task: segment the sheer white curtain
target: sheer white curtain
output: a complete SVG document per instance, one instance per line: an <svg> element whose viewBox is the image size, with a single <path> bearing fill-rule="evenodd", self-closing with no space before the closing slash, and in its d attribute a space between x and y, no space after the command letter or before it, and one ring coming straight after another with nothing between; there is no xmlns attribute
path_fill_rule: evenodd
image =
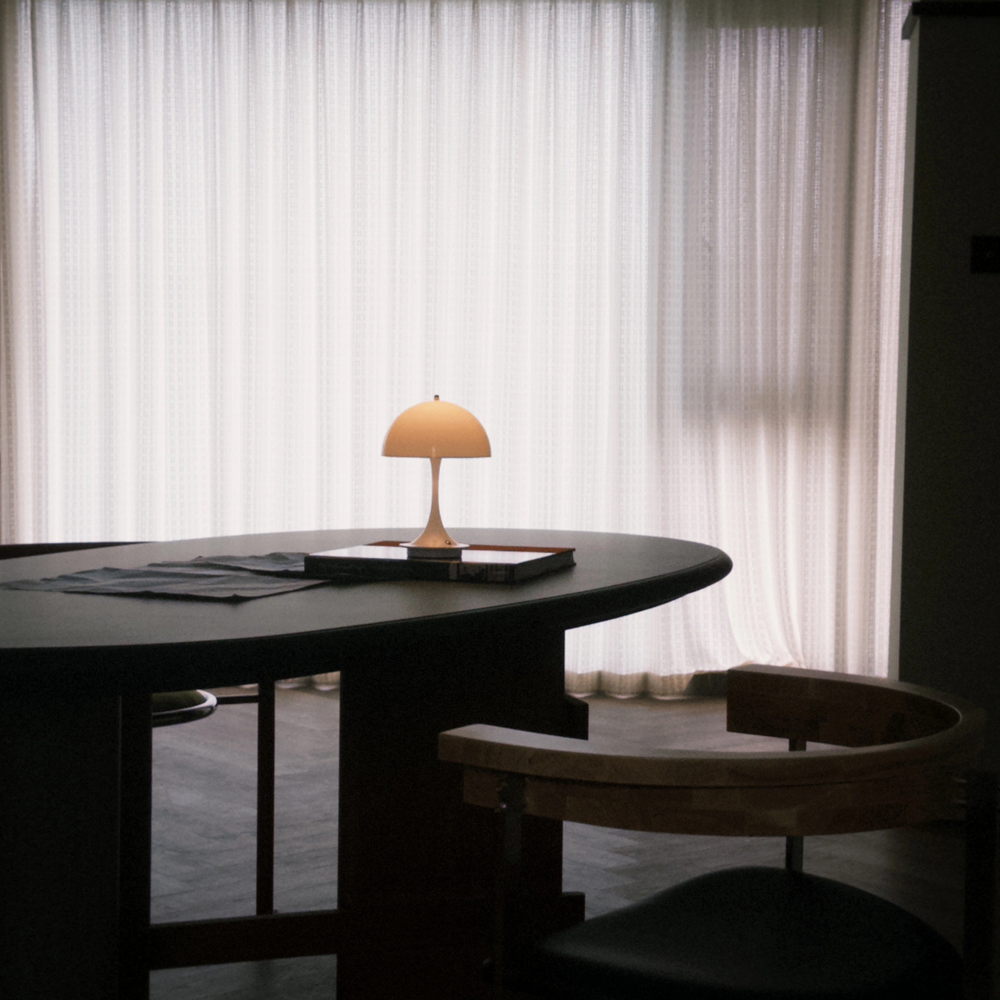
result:
<svg viewBox="0 0 1000 1000"><path fill-rule="evenodd" d="M494 458L450 466L441 485L446 523L668 534L717 544L732 555L736 568L724 584L659 610L572 634L567 648L570 689L671 694L693 672L755 661L884 674L887 663L905 51L899 37L905 5L880 1L466 2L24 1L2 5L2 190L0 479L4 541L154 538L423 522L427 493L425 463L380 458L381 437L399 410L436 394L473 410L492 436Z"/></svg>

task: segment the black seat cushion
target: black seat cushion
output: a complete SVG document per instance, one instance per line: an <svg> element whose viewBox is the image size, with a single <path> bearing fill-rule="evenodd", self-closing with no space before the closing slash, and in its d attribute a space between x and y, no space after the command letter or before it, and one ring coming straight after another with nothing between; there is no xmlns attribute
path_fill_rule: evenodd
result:
<svg viewBox="0 0 1000 1000"><path fill-rule="evenodd" d="M818 876L765 867L728 869L697 877L629 907L582 923L546 939L530 958L521 984L529 993L569 1000L732 1000L736 998L782 1000L948 1000L961 996L962 969L959 954L940 934L903 909L862 890Z"/></svg>

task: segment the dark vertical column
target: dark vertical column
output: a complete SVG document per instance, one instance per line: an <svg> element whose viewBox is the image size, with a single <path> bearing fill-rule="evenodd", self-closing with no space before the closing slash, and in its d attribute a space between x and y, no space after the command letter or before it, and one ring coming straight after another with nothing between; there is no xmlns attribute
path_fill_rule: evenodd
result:
<svg viewBox="0 0 1000 1000"><path fill-rule="evenodd" d="M481 994L480 968L487 949L495 865L493 815L462 803L461 769L437 762L437 736L443 730L478 722L545 732L585 735L585 718L579 711L571 722L564 698L564 633L537 623L508 628L478 624L464 631L402 631L361 652L342 671L338 907L344 918L345 942L338 956L338 997L463 997ZM525 856L530 859L539 906L559 911L562 857L561 824L538 820L525 826Z"/></svg>
<svg viewBox="0 0 1000 1000"><path fill-rule="evenodd" d="M993 982L995 978L997 934L997 891L998 785L996 772L973 772L967 778L966 812L965 903L963 941L963 960L965 968L965 1000L994 1000Z"/></svg>
<svg viewBox="0 0 1000 1000"><path fill-rule="evenodd" d="M908 309L908 345L899 637L900 679L954 692L986 708L991 718L984 765L1000 767L1000 672L995 668L1000 639L1000 391L1000 273L989 273L973 253L979 236L1000 236L1000 15L1000 4L980 4L978 16L971 16L968 4L917 4L917 26L911 41L916 103L909 167L913 175Z"/></svg>
<svg viewBox="0 0 1000 1000"><path fill-rule="evenodd" d="M41 674L36 695L0 699L0 996L28 1000L113 1000L118 994L117 967L118 909L118 819L119 700L115 697L67 699L52 697Z"/></svg>

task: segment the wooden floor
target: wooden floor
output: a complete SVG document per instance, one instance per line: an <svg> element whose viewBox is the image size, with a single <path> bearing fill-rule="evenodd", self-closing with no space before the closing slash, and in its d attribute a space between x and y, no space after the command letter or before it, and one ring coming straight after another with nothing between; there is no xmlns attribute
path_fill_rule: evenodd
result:
<svg viewBox="0 0 1000 1000"><path fill-rule="evenodd" d="M224 706L205 721L156 731L154 745L153 920L165 920L253 913L255 786L255 705ZM304 688L277 691L276 908L282 911L336 906L338 692ZM646 835L567 824L565 835L565 889L586 891L590 917L699 873L737 863L783 864L783 840ZM852 883L908 907L958 944L961 933L962 846L953 829L939 828L808 839L805 868ZM158 971L151 978L153 1000L332 1000L336 958L329 957ZM592 736L614 736L637 744L710 749L742 749L780 743L726 734L722 699L622 701L601 697L589 699Z"/></svg>

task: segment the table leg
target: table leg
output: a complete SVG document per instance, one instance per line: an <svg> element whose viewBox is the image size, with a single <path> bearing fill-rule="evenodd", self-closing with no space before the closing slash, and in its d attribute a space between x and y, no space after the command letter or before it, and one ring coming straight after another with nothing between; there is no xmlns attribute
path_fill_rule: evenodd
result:
<svg viewBox="0 0 1000 1000"><path fill-rule="evenodd" d="M119 698L49 697L41 689L36 696L0 699L0 963L0 997L53 1000L112 1000L117 996L118 920L118 796Z"/></svg>
<svg viewBox="0 0 1000 1000"><path fill-rule="evenodd" d="M585 712L568 710L564 693L564 637L562 631L539 626L516 630L477 630L473 633L426 632L382 640L342 674L338 908L344 920L345 939L338 955L338 1000L395 996L449 998L478 996L482 991L480 967L487 948L494 867L493 816L462 803L460 770L437 762L437 736L442 730L479 722L557 734L585 736ZM534 859L533 880L540 904L558 912L561 898L562 824L537 819L525 831L527 856Z"/></svg>

